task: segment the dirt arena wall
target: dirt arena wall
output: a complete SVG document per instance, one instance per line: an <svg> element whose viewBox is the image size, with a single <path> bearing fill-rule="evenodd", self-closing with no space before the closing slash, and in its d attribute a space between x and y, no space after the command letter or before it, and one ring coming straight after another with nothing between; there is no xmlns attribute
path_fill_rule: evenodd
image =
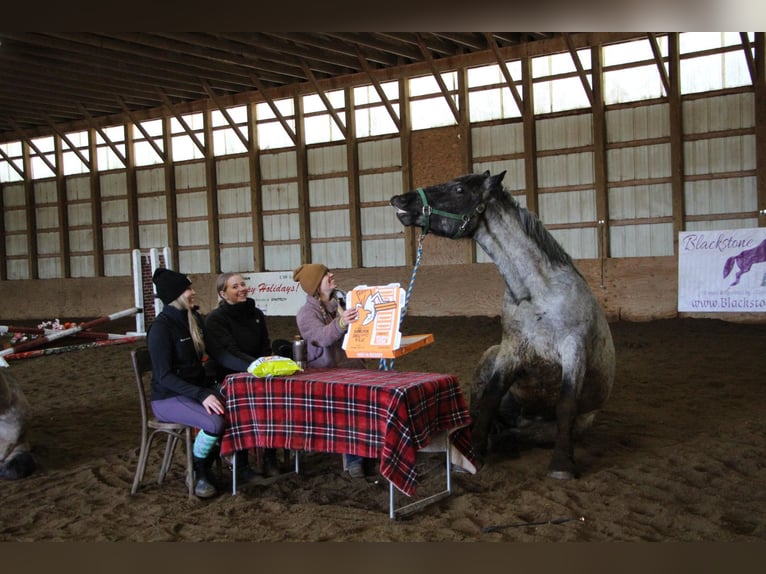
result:
<svg viewBox="0 0 766 574"><path fill-rule="evenodd" d="M606 312L609 320L644 321L677 317L716 318L727 321L766 323L766 313L677 313L677 261L673 256L607 260L602 268L599 260L578 260L577 264ZM0 325L8 319L53 319L96 318L134 307L133 283L131 277L110 278L25 280L21 281L0 281ZM417 272L408 310L410 316L498 316L502 306L503 282L494 264L446 264L429 265L423 262ZM347 291L360 284L372 285L399 282L405 290L409 286L412 267L389 268L336 270L338 284ZM214 275L189 274L204 313L217 304ZM424 261L429 256L425 250Z"/></svg>

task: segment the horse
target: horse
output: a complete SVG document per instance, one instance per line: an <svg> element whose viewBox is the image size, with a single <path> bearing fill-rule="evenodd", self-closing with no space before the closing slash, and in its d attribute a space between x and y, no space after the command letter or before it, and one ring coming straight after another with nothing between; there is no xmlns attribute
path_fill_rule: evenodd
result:
<svg viewBox="0 0 766 574"><path fill-rule="evenodd" d="M488 255L497 267L505 283L501 318L502 340L484 352L476 369L470 393L470 405L473 449L480 466L488 452L509 441L516 445L525 443L553 448L547 475L556 479L571 479L579 476L574 456L573 441L589 428L612 392L615 370L615 351L609 324L600 305L570 256L543 225L535 214L520 206L502 183L506 171L493 176L488 170L482 174L467 174L449 181L393 196L389 199L402 226L422 228L422 237L428 233L453 239L472 238Z"/></svg>
<svg viewBox="0 0 766 574"><path fill-rule="evenodd" d="M35 460L30 451L30 446L27 440L27 426L29 406L27 401L14 377L9 373L7 368L0 368L0 478L4 479L13 480L24 478L33 473L36 468Z"/></svg>
<svg viewBox="0 0 766 574"><path fill-rule="evenodd" d="M744 250L738 254L727 259L723 268L723 278L725 279L731 272L736 262L738 269L734 282L729 286L734 286L738 284L742 275L749 272L753 264L766 262L766 238L759 245L753 248Z"/></svg>

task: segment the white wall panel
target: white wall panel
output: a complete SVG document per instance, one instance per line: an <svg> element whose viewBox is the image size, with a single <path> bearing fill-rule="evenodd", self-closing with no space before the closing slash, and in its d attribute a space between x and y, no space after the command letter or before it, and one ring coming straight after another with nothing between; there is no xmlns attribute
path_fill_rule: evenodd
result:
<svg viewBox="0 0 766 574"><path fill-rule="evenodd" d="M95 277L94 268L94 258L92 255L70 256L70 272L72 277Z"/></svg>
<svg viewBox="0 0 766 574"><path fill-rule="evenodd" d="M177 214L179 218L207 216L207 196L206 192L193 192L177 194Z"/></svg>
<svg viewBox="0 0 766 574"><path fill-rule="evenodd" d="M525 189L525 168L523 159L516 159L512 160L507 160L487 162L475 162L472 169L473 173L482 173L489 170L491 174L495 175L503 171L506 171L503 181L503 185L508 189L516 191Z"/></svg>
<svg viewBox="0 0 766 574"><path fill-rule="evenodd" d="M86 200L91 198L91 180L89 176L73 176L66 179L66 188L67 198L69 201Z"/></svg>
<svg viewBox="0 0 766 574"><path fill-rule="evenodd" d="M68 204L67 209L68 225L74 227L92 224L92 212L90 203L77 203L75 204Z"/></svg>
<svg viewBox="0 0 766 574"><path fill-rule="evenodd" d="M126 172L122 171L101 174L100 181L100 189L101 197L123 197L127 195L127 189Z"/></svg>
<svg viewBox="0 0 766 574"><path fill-rule="evenodd" d="M4 208L17 207L21 207L26 205L24 189L23 184L2 184L3 204Z"/></svg>
<svg viewBox="0 0 766 574"><path fill-rule="evenodd" d="M608 142L624 142L665 137L670 135L669 108L667 104L657 104L659 105L642 106L633 108L610 110L606 112L606 133Z"/></svg>
<svg viewBox="0 0 766 574"><path fill-rule="evenodd" d="M522 152L524 149L523 126L521 123L506 124L472 128L472 142L473 154L475 158L510 154Z"/></svg>
<svg viewBox="0 0 766 574"><path fill-rule="evenodd" d="M360 170L364 170L391 167L400 167L402 163L401 154L401 141L398 137L380 140L368 141L359 143L358 147L359 165Z"/></svg>
<svg viewBox="0 0 766 574"><path fill-rule="evenodd" d="M755 212L758 208L756 182L756 177L736 178L685 182L684 189L687 215L698 215L724 213Z"/></svg>
<svg viewBox="0 0 766 574"><path fill-rule="evenodd" d="M166 200L165 196L151 196L149 197L139 197L137 202L138 208L138 219L140 222L161 220L165 220L167 217Z"/></svg>
<svg viewBox="0 0 766 574"><path fill-rule="evenodd" d="M558 117L550 119L541 119L536 122L536 146L539 151L586 146L593 144L592 123L592 114L580 114L582 115Z"/></svg>
<svg viewBox="0 0 766 574"><path fill-rule="evenodd" d="M596 228L575 228L573 229L560 229L552 230L551 233L571 257L575 259L581 259L594 258L598 256L597 232Z"/></svg>
<svg viewBox="0 0 766 574"><path fill-rule="evenodd" d="M131 267L132 261L129 253L118 253L114 254L104 254L104 272L105 276L121 276L130 275L132 271Z"/></svg>
<svg viewBox="0 0 766 574"><path fill-rule="evenodd" d="M5 232L7 233L23 231L27 231L26 216L26 212L23 210L14 210L12 211L7 211L3 214L4 218Z"/></svg>
<svg viewBox="0 0 766 574"><path fill-rule="evenodd" d="M348 180L346 177L315 180L309 180L309 202L312 207L343 205L348 205L349 201L348 186Z"/></svg>
<svg viewBox="0 0 766 574"><path fill-rule="evenodd" d="M300 238L300 233L299 218L298 214L286 214L264 215L263 222L263 227L264 241L275 241L296 240Z"/></svg>
<svg viewBox="0 0 766 574"><path fill-rule="evenodd" d="M383 267L404 266L406 262L404 254L405 250L405 246L404 237L395 239L362 240L362 257L366 267Z"/></svg>
<svg viewBox="0 0 766 574"><path fill-rule="evenodd" d="M347 158L347 145L341 145L325 146L308 149L307 154L308 171L310 175L316 175L342 172L346 172L348 163Z"/></svg>
<svg viewBox="0 0 766 574"><path fill-rule="evenodd" d="M69 235L70 251L73 253L94 251L94 242L93 231L90 229L80 229L69 231Z"/></svg>
<svg viewBox="0 0 766 574"><path fill-rule="evenodd" d="M117 199L117 200L102 201L102 223L107 224L128 222L128 208L126 199Z"/></svg>
<svg viewBox="0 0 766 574"><path fill-rule="evenodd" d="M396 217L394 208L388 206L363 208L360 210L361 228L362 236L378 235L402 232L403 227Z"/></svg>
<svg viewBox="0 0 766 574"><path fill-rule="evenodd" d="M612 257L672 256L674 254L673 247L673 227L672 223L619 226L611 226L610 245Z"/></svg>
<svg viewBox="0 0 766 574"><path fill-rule="evenodd" d="M193 188L206 187L205 168L205 162L183 163L175 166L176 189L180 190Z"/></svg>
<svg viewBox="0 0 766 574"><path fill-rule="evenodd" d="M261 170L261 175L264 180L293 178L297 176L296 152L293 150L274 154L261 154L260 158Z"/></svg>
<svg viewBox="0 0 766 574"><path fill-rule="evenodd" d="M249 187L243 187L219 189L218 194L218 208L219 214L231 214L250 213L252 210L250 188Z"/></svg>
<svg viewBox="0 0 766 574"><path fill-rule="evenodd" d="M298 209L298 188L297 183L282 183L278 184L267 184L262 187L262 199L264 211L271 211L293 209Z"/></svg>
<svg viewBox="0 0 766 574"><path fill-rule="evenodd" d="M41 181L35 182L33 186L34 192L34 199L36 204L47 203L55 203L58 199L58 194L55 180L49 180L45 181Z"/></svg>
<svg viewBox="0 0 766 574"><path fill-rule="evenodd" d="M539 212L540 219L546 224L562 224L580 222L592 222L596 221L595 189L540 194L538 198Z"/></svg>
<svg viewBox="0 0 766 574"><path fill-rule="evenodd" d="M349 209L312 212L310 215L311 237L315 239L333 237L350 237Z"/></svg>
<svg viewBox="0 0 766 574"><path fill-rule="evenodd" d="M224 272L246 272L254 270L256 267L254 260L253 247L222 247L220 255L221 259L221 267Z"/></svg>
<svg viewBox="0 0 766 574"><path fill-rule="evenodd" d="M538 158L538 183L540 187L559 187L570 185L590 184L594 183L593 166L593 156L592 152L582 153L563 154Z"/></svg>
<svg viewBox="0 0 766 574"><path fill-rule="evenodd" d="M670 144L664 144L651 145L607 150L607 177L609 182L628 181L644 179L670 177Z"/></svg>
<svg viewBox="0 0 766 574"><path fill-rule="evenodd" d="M217 176L217 181L219 185L249 183L251 179L248 156L243 156L222 160L218 160L216 164Z"/></svg>
<svg viewBox="0 0 766 574"><path fill-rule="evenodd" d="M117 227L105 227L103 230L104 251L114 251L123 249L127 249L130 247L128 229L126 226L121 226Z"/></svg>
<svg viewBox="0 0 766 574"><path fill-rule="evenodd" d="M178 269L185 273L210 273L210 263L208 250L204 249L181 251L179 254L179 267Z"/></svg>
<svg viewBox="0 0 766 574"><path fill-rule="evenodd" d="M746 135L685 142L684 147L684 170L686 175L707 174L755 169L755 141L753 135Z"/></svg>
<svg viewBox="0 0 766 574"><path fill-rule="evenodd" d="M36 224L38 229L58 228L58 208L54 206L50 207L39 207L35 209L36 217Z"/></svg>
<svg viewBox="0 0 766 574"><path fill-rule="evenodd" d="M688 222L685 227L687 231L710 231L734 229L746 229L759 227L759 223L757 218L742 218L740 219L729 219L714 221L696 221Z"/></svg>
<svg viewBox="0 0 766 574"><path fill-rule="evenodd" d="M19 256L28 254L28 247L26 235L6 235L5 241L6 253L7 256Z"/></svg>
<svg viewBox="0 0 766 574"><path fill-rule="evenodd" d="M319 262L323 263L330 269L351 268L351 260L350 245L346 242L330 242L328 243L311 243L311 257L313 262Z"/></svg>
<svg viewBox="0 0 766 574"><path fill-rule="evenodd" d="M248 242L253 242L252 226L250 217L239 217L237 218L227 218L219 222L219 235L220 242L224 244Z"/></svg>
<svg viewBox="0 0 766 574"><path fill-rule="evenodd" d="M49 279L62 277L62 272L61 257L38 257L36 261L37 265L38 275L40 279Z"/></svg>
<svg viewBox="0 0 766 574"><path fill-rule="evenodd" d="M165 191L165 167L154 167L149 169L136 169L137 190L138 194L155 193Z"/></svg>
<svg viewBox="0 0 766 574"><path fill-rule="evenodd" d="M688 134L698 134L733 129L750 128L755 126L754 105L754 93L740 93L685 101L682 105L684 132Z"/></svg>
<svg viewBox="0 0 766 574"><path fill-rule="evenodd" d="M139 243L142 248L152 248L150 247L161 248L168 245L168 239L167 226L163 223L161 224L145 224L139 225L138 234Z"/></svg>
<svg viewBox="0 0 766 574"><path fill-rule="evenodd" d="M269 271L290 270L294 269L302 263L300 255L300 248L298 244L288 245L264 246L264 253L265 261L264 268Z"/></svg>
<svg viewBox="0 0 766 574"><path fill-rule="evenodd" d="M200 245L201 242L207 243L208 225L208 221L199 220L195 221L179 221L177 225L179 246L195 246Z"/></svg>
<svg viewBox="0 0 766 574"><path fill-rule="evenodd" d="M668 216L672 215L672 189L671 184L662 184L644 185L613 188L608 190L609 219L630 219Z"/></svg>
<svg viewBox="0 0 766 574"><path fill-rule="evenodd" d="M400 171L390 172L360 175L360 199L361 203L378 202L383 201L388 202L392 196L403 193L402 186L402 175Z"/></svg>
<svg viewBox="0 0 766 574"><path fill-rule="evenodd" d="M7 268L8 280L14 280L29 279L30 277L29 268L27 260L10 260L6 262Z"/></svg>

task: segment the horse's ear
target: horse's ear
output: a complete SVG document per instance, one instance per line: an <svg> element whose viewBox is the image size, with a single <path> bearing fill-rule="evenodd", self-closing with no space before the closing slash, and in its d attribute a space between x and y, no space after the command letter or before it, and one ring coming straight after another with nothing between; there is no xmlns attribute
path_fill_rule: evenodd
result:
<svg viewBox="0 0 766 574"><path fill-rule="evenodd" d="M502 181L507 171L505 170L494 176L491 176L487 182L487 189L494 189L498 188L502 189ZM489 174L489 172L486 173Z"/></svg>
<svg viewBox="0 0 766 574"><path fill-rule="evenodd" d="M490 172L491 171L487 170L482 174L485 179L489 177L490 177Z"/></svg>

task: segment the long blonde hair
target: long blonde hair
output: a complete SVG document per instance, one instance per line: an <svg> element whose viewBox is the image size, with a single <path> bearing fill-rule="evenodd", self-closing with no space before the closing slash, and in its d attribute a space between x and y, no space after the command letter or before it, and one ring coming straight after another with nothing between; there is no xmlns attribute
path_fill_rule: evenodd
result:
<svg viewBox="0 0 766 574"><path fill-rule="evenodd" d="M180 310L186 310L188 319L188 325L192 340L196 350L200 356L204 356L206 351L203 336L198 322L191 306L187 298L182 294L170 304Z"/></svg>

